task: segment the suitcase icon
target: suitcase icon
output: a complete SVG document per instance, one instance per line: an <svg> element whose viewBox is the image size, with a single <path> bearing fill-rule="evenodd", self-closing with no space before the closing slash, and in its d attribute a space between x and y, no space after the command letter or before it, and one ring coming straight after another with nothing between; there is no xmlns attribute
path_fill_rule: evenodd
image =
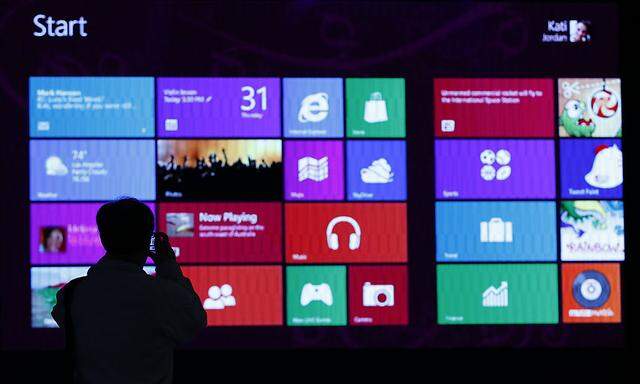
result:
<svg viewBox="0 0 640 384"><path fill-rule="evenodd" d="M509 221L504 221L500 218L492 218L488 221L484 221L480 223L480 238L481 242L506 242L510 243L513 242L513 223Z"/></svg>

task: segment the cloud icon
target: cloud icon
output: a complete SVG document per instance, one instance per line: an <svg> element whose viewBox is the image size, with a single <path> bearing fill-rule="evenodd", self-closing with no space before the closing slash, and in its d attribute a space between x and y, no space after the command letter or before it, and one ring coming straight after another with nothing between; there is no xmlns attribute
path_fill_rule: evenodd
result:
<svg viewBox="0 0 640 384"><path fill-rule="evenodd" d="M360 172L361 176L361 180L365 183L370 183L383 184L393 182L393 178L394 174L388 162L385 158L381 158L372 162L370 166L366 168L362 168Z"/></svg>
<svg viewBox="0 0 640 384"><path fill-rule="evenodd" d="M68 174L68 168L58 156L51 156L47 158L45 163L46 173L49 176L64 176Z"/></svg>

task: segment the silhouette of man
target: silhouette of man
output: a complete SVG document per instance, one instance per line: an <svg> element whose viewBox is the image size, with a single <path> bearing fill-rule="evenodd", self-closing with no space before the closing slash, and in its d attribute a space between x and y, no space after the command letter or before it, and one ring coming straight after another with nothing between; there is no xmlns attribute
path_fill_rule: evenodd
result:
<svg viewBox="0 0 640 384"><path fill-rule="evenodd" d="M104 204L97 213L97 223L102 243L107 253L88 272L86 277L74 280L59 291L52 315L62 329L68 324L66 331L68 347L72 348L75 369L74 376L77 383L171 383L173 371L173 350L176 345L193 337L206 325L206 315L201 303L189 280L184 277L177 263L166 233L155 233L155 252L150 254L149 247L154 225L154 216L150 209L136 199L126 198ZM149 255L156 264L156 277L149 276L142 269Z"/></svg>

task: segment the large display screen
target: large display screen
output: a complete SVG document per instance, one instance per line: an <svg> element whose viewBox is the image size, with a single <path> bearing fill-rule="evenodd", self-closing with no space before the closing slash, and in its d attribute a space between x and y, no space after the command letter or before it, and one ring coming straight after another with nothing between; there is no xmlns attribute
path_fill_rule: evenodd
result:
<svg viewBox="0 0 640 384"><path fill-rule="evenodd" d="M623 183L630 129L622 115L623 89L619 66L618 33L608 25L618 17L615 5L554 6L497 4L347 3L294 3L134 5L117 27L108 21L114 11L98 6L49 11L51 29L38 29L31 7L17 10L29 23L24 37L31 54L15 54L22 67L7 66L0 87L17 101L7 109L8 153L15 157L15 168L7 171L16 186L5 191L14 223L6 232L13 240L3 251L3 306L3 337L8 346L59 347L62 335L50 315L58 289L83 274L104 255L94 216L102 203L128 195L143 201L155 213L156 229L167 233L185 277L189 277L207 315L207 327L189 346L194 348L335 347L617 347L625 345L627 294L624 273L629 257L625 229ZM83 16L85 29L71 31L69 21ZM151 258L144 271L155 274Z"/></svg>

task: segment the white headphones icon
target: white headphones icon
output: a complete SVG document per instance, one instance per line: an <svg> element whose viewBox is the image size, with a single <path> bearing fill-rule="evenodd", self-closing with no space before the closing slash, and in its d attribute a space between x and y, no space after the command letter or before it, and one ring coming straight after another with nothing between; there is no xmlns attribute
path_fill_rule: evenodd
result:
<svg viewBox="0 0 640 384"><path fill-rule="evenodd" d="M361 229L357 221L351 217L347 216L339 216L332 219L328 224L326 230L327 246L332 250L337 250L339 247L339 239L337 234L333 232L334 227L338 224L344 222L348 223L354 228L354 233L350 234L349 239L349 250L355 250L360 247L361 233Z"/></svg>

